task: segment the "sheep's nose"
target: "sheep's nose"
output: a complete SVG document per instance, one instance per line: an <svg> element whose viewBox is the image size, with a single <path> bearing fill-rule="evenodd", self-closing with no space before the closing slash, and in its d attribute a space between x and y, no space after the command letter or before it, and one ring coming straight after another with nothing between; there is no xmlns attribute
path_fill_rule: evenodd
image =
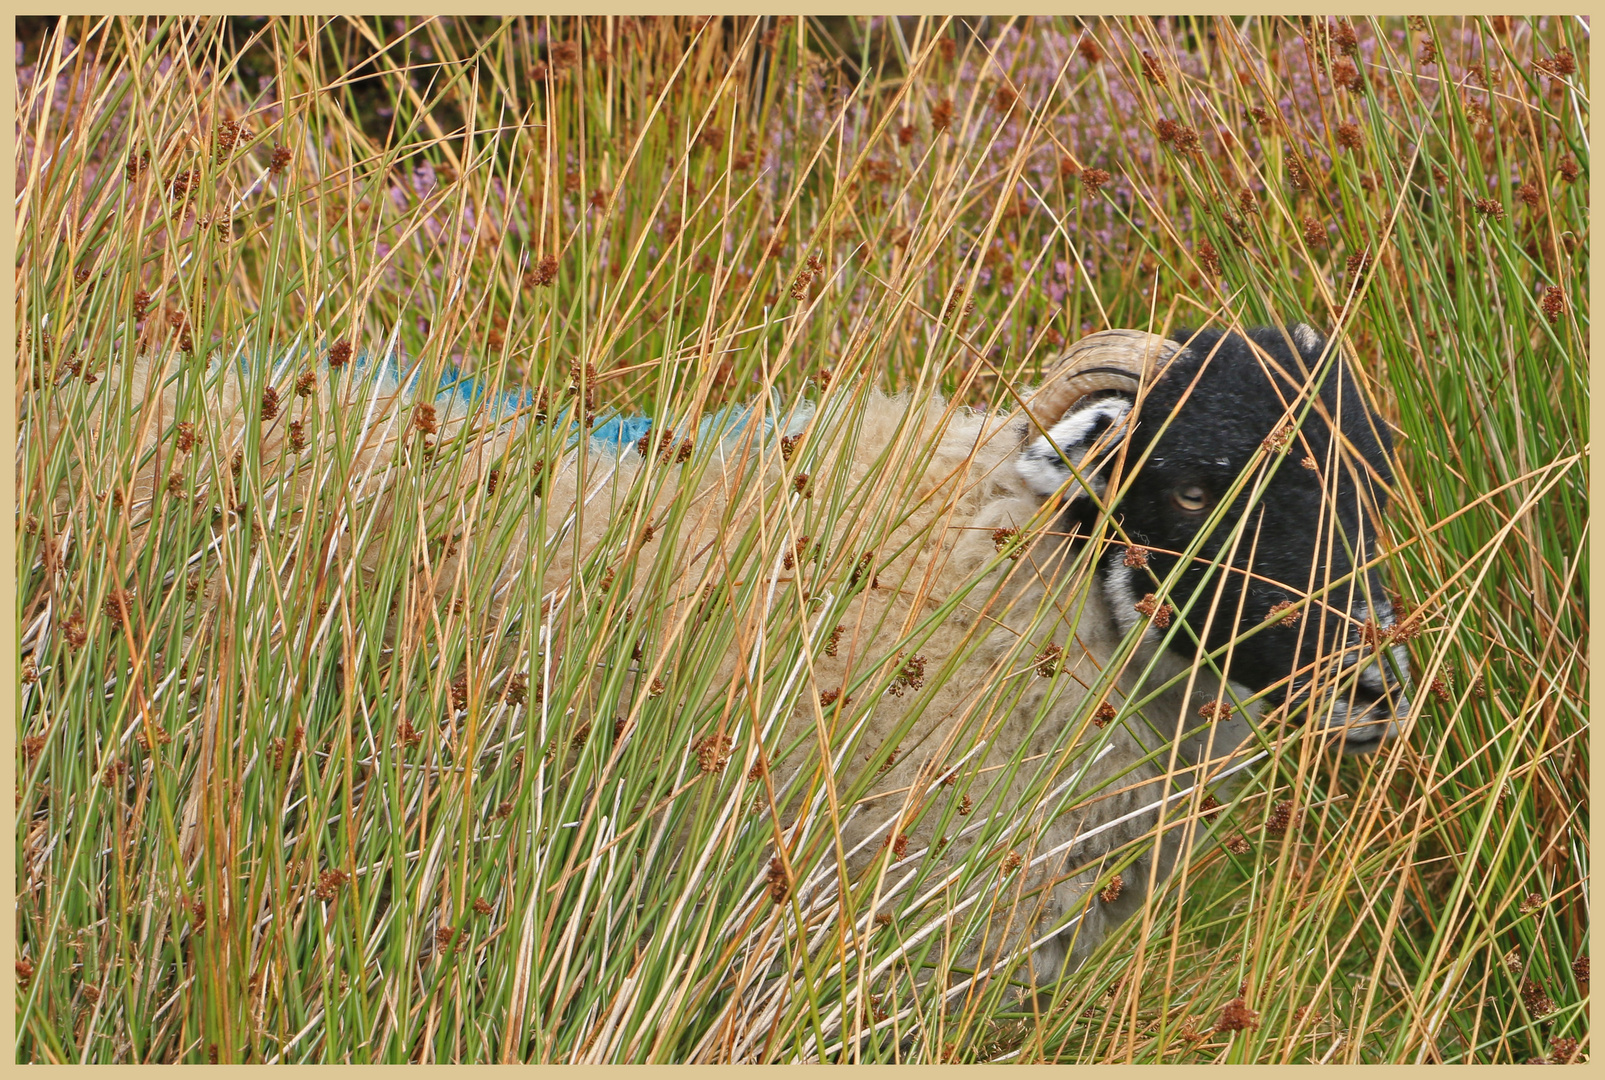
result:
<svg viewBox="0 0 1605 1080"><path fill-rule="evenodd" d="M1358 672L1337 693L1337 697L1327 726L1342 743L1345 753L1369 753L1397 735L1399 723L1412 709L1406 682L1409 670L1408 657L1402 645L1395 645L1360 661Z"/></svg>

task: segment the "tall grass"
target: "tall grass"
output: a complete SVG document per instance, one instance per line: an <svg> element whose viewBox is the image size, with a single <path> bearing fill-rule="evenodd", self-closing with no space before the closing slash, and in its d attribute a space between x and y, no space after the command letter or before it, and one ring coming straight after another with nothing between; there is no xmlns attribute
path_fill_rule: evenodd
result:
<svg viewBox="0 0 1605 1080"><path fill-rule="evenodd" d="M977 34L944 20L206 20L65 18L23 58L18 87L19 694L17 848L19 1061L955 1060L1084 1061L1522 1061L1588 1054L1586 635L1588 28L1577 19L992 21ZM1102 326L1177 327L1307 320L1340 336L1399 447L1386 550L1417 691L1401 737L1372 758L1344 759L1269 724L1208 845L1087 965L1038 998L954 971L931 930L971 882L1008 887L1007 857L1029 842L1006 821L984 821L957 880L944 883L917 856L838 897L832 819L873 788L882 747L862 745L846 699L920 690L904 663L948 609L905 619L890 655L855 656L832 704L815 697L814 671L852 591L923 496L903 480L930 449L903 431L865 477L831 465L855 440L869 386L1007 408L1065 342ZM686 434L727 405L749 406L743 496L724 507L696 499L653 459L602 545L581 553L547 517L542 475L593 421L644 413ZM539 395L547 422L445 424L370 397L343 353L407 355L426 386L455 370ZM834 766L777 786L782 724L802 701L816 710ZM720 513L732 531L720 557L638 560L648 523L660 551ZM973 712L977 728L1037 676L1025 641ZM803 400L821 408L794 460L779 461L759 422L804 424ZM178 413L135 382L135 355L165 358ZM695 438L686 473L722 469L713 438ZM1202 788L1166 812L1192 827L1205 815ZM1098 733L1076 716L1050 753ZM562 560L582 555L570 588L546 584ZM1006 771L1050 777L1021 747ZM731 685L714 679L732 651L747 660ZM797 570L781 587L771 570L790 548Z"/></svg>

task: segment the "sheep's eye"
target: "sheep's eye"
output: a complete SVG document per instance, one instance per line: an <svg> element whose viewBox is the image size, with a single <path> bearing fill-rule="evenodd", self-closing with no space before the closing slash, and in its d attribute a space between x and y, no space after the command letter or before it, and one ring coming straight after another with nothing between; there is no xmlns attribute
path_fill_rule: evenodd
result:
<svg viewBox="0 0 1605 1080"><path fill-rule="evenodd" d="M1176 488L1171 494L1171 499L1175 506L1187 513L1200 513L1208 507L1210 501L1208 493L1202 486L1195 484L1189 484Z"/></svg>

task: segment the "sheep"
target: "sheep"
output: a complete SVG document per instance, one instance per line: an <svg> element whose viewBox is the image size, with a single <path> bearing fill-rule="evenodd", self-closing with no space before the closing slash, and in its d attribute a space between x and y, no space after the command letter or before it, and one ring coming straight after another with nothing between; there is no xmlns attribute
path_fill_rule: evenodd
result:
<svg viewBox="0 0 1605 1080"><path fill-rule="evenodd" d="M1313 328L1302 326L1160 335L1121 329L1093 333L1067 350L1040 389L1004 411L957 411L938 396L824 395L817 411L724 413L677 440L668 428L613 423L586 447L564 442L520 483L538 484L542 512L513 538L489 611L499 616L512 578L539 560L547 611L592 600L608 585L584 576L603 557L631 570L604 610L622 613L661 566L684 584L685 611L718 603L742 537L767 531L767 595L789 582L812 617L806 683L778 727L746 742L743 764L784 794L824 777L810 809L789 803L790 842L835 818L839 859L795 888L816 903L851 881L869 881L888 904L911 903L899 862L928 861L935 879L983 859L991 869L951 891L952 963L985 973L1023 955L1029 985L1048 987L1144 904L1200 832L1189 816L1206 786L1239 767L1262 719L1316 724L1347 752L1375 750L1409 710L1404 650L1377 646L1394 620L1375 567L1377 524L1392 482L1390 440L1341 357ZM407 376L368 372L347 380L369 415L346 474L372 532L393 514L392 466L476 430L453 500L472 503L543 405L531 396L414 398ZM127 504L148 509L159 495L160 447L178 403L163 363L142 360L130 381L146 434ZM874 548L852 548L852 535L824 521L825 536L798 536L802 503L830 475L879 526ZM238 370L223 371L209 407L220 462L241 447L252 415ZM305 454L287 424L271 423L253 443L264 464ZM438 550L431 580L444 592L468 528ZM689 511L655 544L641 539L679 496ZM713 683L738 685L753 661L732 649ZM892 502L870 483L888 462L905 482ZM1023 665L1038 671L1002 700L994 689ZM855 793L850 805L823 807L835 791ZM329 564L352 539L333 536ZM656 666L639 674L644 687L665 673ZM857 437L837 437L850 418Z"/></svg>

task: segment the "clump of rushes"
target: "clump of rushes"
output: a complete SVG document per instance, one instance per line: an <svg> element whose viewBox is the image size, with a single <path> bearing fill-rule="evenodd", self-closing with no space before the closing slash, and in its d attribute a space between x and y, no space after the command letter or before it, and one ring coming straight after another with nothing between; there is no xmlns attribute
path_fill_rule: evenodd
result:
<svg viewBox="0 0 1605 1080"><path fill-rule="evenodd" d="M570 17L221 21L19 23L17 260L19 622L16 1043L19 1060L377 1060L1032 1060L1317 1059L1321 1032L1366 1032L1340 1056L1411 1056L1428 1026L1445 1061L1574 1060L1576 995L1589 970L1571 919L1587 825L1552 808L1586 804L1587 570L1587 143L1591 42L1576 18L1539 15L1453 21L1140 19L835 20ZM998 883L993 907L1037 904L1035 820L1120 797L1136 778L1075 777L1107 740L1149 734L1156 683L1137 652L1111 685L1047 647L1095 559L1157 590L1139 634L1169 615L1167 656L1197 646L1159 596L1204 617L1211 561L1249 560L1254 532L1193 551L1126 535L1117 517L1008 516L962 538L979 580L959 605L931 604L923 559L935 536L903 528L932 495L907 483L931 441L911 427L880 462L848 467L870 389L941 396L933 426L1009 411L1087 331L1264 322L1267 313L1334 335L1401 447L1378 570L1401 623L1364 631L1384 662L1407 645L1418 690L1400 727L1454 748L1507 745L1510 702L1554 703L1520 749L1534 781L1503 796L1456 755L1335 756L1317 683L1308 721L1262 731L1227 809L1203 799L1221 847L1197 847L1162 920L1139 920L1053 988L1066 1010L1041 1039L1013 1037L1022 971L1003 966L963 990L965 1020L934 1035L853 1031L863 986L870 1016L942 1017L958 969L946 954L942 877ZM522 396L512 411L364 397L357 328L380 327L376 355ZM842 891L832 828L869 798L921 825L887 823L897 869ZM1337 582L1311 581L1308 598L1223 613L1233 627L1315 647ZM399 1008L410 966L329 964L329 942L367 942L453 982L434 1026ZM967 627L995 678L971 701L948 700L927 635ZM1316 851L1323 897L1369 898L1395 881L1426 880L1406 919L1357 919L1310 900L1299 862ZM913 710L925 699L947 714L941 745L892 745L858 743L866 710ZM678 430L625 465L585 432L618 414ZM1411 987L1516 950L1495 992L1418 1000ZM140 955L197 957L188 965L125 965L90 933L150 910ZM1326 485L1345 476L1342 454L1291 441L1275 467ZM1017 763L988 760L1014 701L1042 704ZM761 505L764 526L693 553L677 537ZM1014 475L1002 442L941 465L984 485ZM1311 1002L1323 977L1358 965L1409 975ZM207 1010L240 980L216 949L245 932L248 1009ZM628 517L573 513L575 495L617 482ZM1296 845L1260 828L1266 794L1299 808ZM1255 954L1221 963L1220 911L1255 931ZM1543 615L1542 649L1501 616L1512 596ZM721 759L738 752L774 770L732 793ZM1469 902L1507 917L1435 936ZM681 478L728 478L717 499L685 497ZM146 370L172 389L156 410L139 408ZM1016 820L981 800L999 783L1018 793ZM1411 808L1411 828L1371 827L1382 805ZM1514 533L1505 494L1537 486ZM910 876L927 841L943 877ZM154 92L173 81L193 91L181 110ZM1184 795L1165 818L1199 834ZM391 892L434 916L399 920ZM496 82L431 78L480 66ZM1112 888L1117 852L1085 900ZM1492 799L1507 829L1479 829ZM1122 976L1129 1011L1103 997Z"/></svg>

